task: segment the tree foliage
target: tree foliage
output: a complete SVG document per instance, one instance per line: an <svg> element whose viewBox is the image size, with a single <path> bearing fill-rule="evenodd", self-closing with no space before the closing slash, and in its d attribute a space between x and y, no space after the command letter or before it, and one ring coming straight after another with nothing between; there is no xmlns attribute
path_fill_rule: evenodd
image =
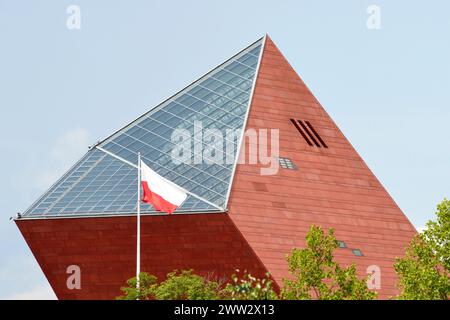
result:
<svg viewBox="0 0 450 320"><path fill-rule="evenodd" d="M145 272L141 272L139 275L139 279L140 287L138 291L137 287L137 281L136 276L128 280L127 283L128 286L120 288L125 295L115 298L121 300L144 300L155 299L155 294L157 286L157 278L153 275L151 275Z"/></svg>
<svg viewBox="0 0 450 320"><path fill-rule="evenodd" d="M156 277L144 272L140 273L140 286L139 291L136 287L136 277L132 278L127 281L128 286L120 288L125 294L116 298L119 300L147 300L151 299L162 300L216 300L220 299L233 300L262 300L277 299L278 297L272 286L273 283L268 272L263 279L256 278L245 271L242 275L238 274L233 274L231 278L231 282L225 285L198 275L194 274L192 270L175 270L167 275L166 280L158 284Z"/></svg>
<svg viewBox="0 0 450 320"><path fill-rule="evenodd" d="M370 291L367 287L365 279L359 279L354 265L347 267L342 267L334 260L333 251L339 246L331 228L326 235L320 227L312 226L306 238L307 247L303 249L293 249L287 260L292 277L288 279L283 279L284 285L280 298L274 289L272 280L268 272L262 280L255 277L245 271L243 274L233 274L230 282L224 286L216 282L194 274L192 270L174 271L168 274L166 280L158 284L156 276L141 272L140 281L140 289L136 290L136 277L127 281L128 287L121 288L125 294L117 299L154 299L169 300L173 299L180 300L212 300L219 299L242 300L269 300L281 298L294 300L317 299L343 299L348 300L357 299L362 300L375 298L377 293Z"/></svg>
<svg viewBox="0 0 450 320"><path fill-rule="evenodd" d="M426 229L423 233L425 237L427 243L436 254L437 257L442 265L449 273L450 271L450 200L445 199L437 206L436 217L436 221L429 221L427 224Z"/></svg>
<svg viewBox="0 0 450 320"><path fill-rule="evenodd" d="M137 300L135 299L144 300L154 299L161 300L211 300L219 298L219 285L217 282L208 280L198 275L194 274L192 270L183 270L181 271L175 270L167 274L166 280L158 284L156 277L144 272L140 273L140 288L136 289L136 277L132 278L127 281L128 286L120 288L125 295L117 297L118 300Z"/></svg>
<svg viewBox="0 0 450 320"><path fill-rule="evenodd" d="M444 201L438 205L436 214L437 218L436 221L429 221L424 232L415 236L406 250L405 257L397 259L394 266L399 278L399 287L401 292L397 299L416 300L427 300L448 299L450 296L450 201L444 198Z"/></svg>
<svg viewBox="0 0 450 320"><path fill-rule="evenodd" d="M168 274L166 280L159 284L155 292L156 299L161 300L213 300L219 298L219 285L217 282L208 280L198 275L192 273L192 270L188 270L178 271L176 270Z"/></svg>
<svg viewBox="0 0 450 320"><path fill-rule="evenodd" d="M302 249L293 249L290 255L287 256L287 260L291 277L283 280L284 284L282 291L283 298L293 300L307 300L311 299L328 300L336 300L340 299L351 300L370 300L376 298L376 293L369 290L366 284L366 279L359 279L354 265L345 268L340 266L334 259L333 252L338 246L333 229L329 229L327 235L320 227L312 225L306 237L306 248Z"/></svg>
<svg viewBox="0 0 450 320"><path fill-rule="evenodd" d="M269 273L265 273L265 278L261 279L254 277L246 271L244 271L243 275L239 275L239 270L236 270L238 274L233 274L231 277L231 283L228 283L224 290L222 292L222 297L227 299L234 300L273 300L278 299L278 295L273 288L273 282L271 278Z"/></svg>

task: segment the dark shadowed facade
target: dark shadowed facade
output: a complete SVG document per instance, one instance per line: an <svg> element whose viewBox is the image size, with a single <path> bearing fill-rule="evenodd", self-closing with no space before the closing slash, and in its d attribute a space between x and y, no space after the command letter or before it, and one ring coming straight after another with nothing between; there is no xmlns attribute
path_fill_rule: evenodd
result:
<svg viewBox="0 0 450 320"><path fill-rule="evenodd" d="M88 153L18 219L16 223L59 299L112 299L121 294L120 288L135 272L137 170L111 156L117 155L131 163L137 163L137 152L158 173L204 199L191 197L172 215L157 214L150 206L143 206L141 269L162 278L171 270L193 268L195 272L225 279L238 268L260 276L269 271L279 287L288 274L285 256L293 247L304 247L306 233L312 224L335 229L336 238L344 245L336 251L336 259L345 265L355 263L361 276L366 276L368 266L377 265L381 271L380 299L396 295L396 277L393 267L395 257L403 255L404 249L416 231L406 217L270 39L266 36L130 124L90 149ZM280 145L280 169L276 175L260 175L261 164L176 164L171 161L171 133L175 127L193 131L195 121L201 121L205 129L279 129ZM81 290L68 290L66 268L77 264L81 270ZM241 137L231 140L237 151L241 145ZM248 159L249 147L244 150Z"/></svg>

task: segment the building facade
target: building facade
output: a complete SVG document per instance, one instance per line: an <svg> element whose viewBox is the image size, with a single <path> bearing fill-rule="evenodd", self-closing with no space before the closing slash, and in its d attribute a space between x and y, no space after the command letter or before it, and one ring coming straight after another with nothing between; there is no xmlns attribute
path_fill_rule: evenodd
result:
<svg viewBox="0 0 450 320"><path fill-rule="evenodd" d="M376 285L380 299L397 294L394 259L401 256L416 230L269 37L265 36L187 87L95 146L18 219L16 223L59 299L112 299L121 294L120 287L135 274L137 173L133 166L139 151L145 162L161 175L183 187L198 197L190 196L173 215L156 213L151 206L142 205L141 269L162 278L173 269L192 269L199 274L228 279L235 269L245 269L259 276L269 271L278 287L282 287L282 279L289 276L285 257L293 248L304 247L306 233L312 224L334 229L341 246L335 253L336 259L344 265L355 263L359 274L363 277L373 270L379 270L380 278ZM194 135L200 122L203 130L235 131L279 129L279 170L274 174L260 174L267 164L232 161L217 163L196 160L196 146L202 155L206 154L205 140L215 140ZM173 160L173 132L177 128L193 133L191 142L195 150L184 164ZM222 145L229 143L233 148L225 150L223 156L251 158L251 138L236 133L235 137L224 136ZM72 289L67 286L68 266L79 266L81 273L81 289Z"/></svg>

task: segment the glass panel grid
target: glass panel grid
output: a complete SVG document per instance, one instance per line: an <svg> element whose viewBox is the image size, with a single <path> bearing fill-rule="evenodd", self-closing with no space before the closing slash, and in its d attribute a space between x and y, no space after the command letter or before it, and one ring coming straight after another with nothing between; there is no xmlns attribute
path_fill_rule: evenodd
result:
<svg viewBox="0 0 450 320"><path fill-rule="evenodd" d="M102 142L99 146L112 153L132 163L137 163L137 155L139 151L143 159L153 170L189 191L221 207L225 206L226 197L234 164L224 162L229 157L236 158L238 139L234 137L229 141L225 130L242 130L256 71L258 58L263 40L256 43L135 121ZM131 214L136 212L137 194L137 169L97 149L93 148L34 204L25 212L23 216L93 215L110 214ZM172 159L171 154L174 144L171 139L174 129L184 129L191 133L192 145L198 147L202 153L208 150L205 141L194 136L194 123L201 122L203 130L216 129L222 132L223 140L223 163L194 163L194 154L192 153L190 163L176 164ZM190 195L176 212L218 211L215 207ZM155 213L153 206L141 204L142 213ZM225 148L225 144L234 146L230 150Z"/></svg>
<svg viewBox="0 0 450 320"><path fill-rule="evenodd" d="M297 168L297 167L293 162L292 160L288 158L284 158L280 157L279 160L280 166L285 169L296 170Z"/></svg>

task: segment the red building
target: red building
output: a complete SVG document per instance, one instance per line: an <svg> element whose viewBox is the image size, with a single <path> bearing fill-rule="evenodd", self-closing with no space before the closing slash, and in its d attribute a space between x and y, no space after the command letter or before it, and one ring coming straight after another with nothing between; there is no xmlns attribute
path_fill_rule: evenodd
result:
<svg viewBox="0 0 450 320"><path fill-rule="evenodd" d="M279 287L288 274L285 256L294 247L304 247L306 233L312 224L334 229L341 246L335 253L336 259L345 265L355 263L361 276L366 276L368 267L379 266L381 273L379 298L387 298L396 294L396 277L393 267L395 257L402 256L406 246L416 231L378 180L267 35L127 126L90 149L84 157L16 221L17 225L59 299L112 299L121 294L120 288L135 272L136 242L136 169L113 156L117 156L135 164L138 151L146 162L161 175L199 196L191 197L172 215L156 213L150 206L143 206L141 269L162 278L173 269L193 269L199 274L227 277L237 269L246 269L257 276L269 271ZM261 175L262 164L236 164L174 163L170 161L171 133L175 127L193 131L195 121L202 121L203 129L279 129L279 171L272 175ZM69 265L78 265L81 271L81 289L69 289L66 284ZM244 138L237 136L232 142L237 153Z"/></svg>

